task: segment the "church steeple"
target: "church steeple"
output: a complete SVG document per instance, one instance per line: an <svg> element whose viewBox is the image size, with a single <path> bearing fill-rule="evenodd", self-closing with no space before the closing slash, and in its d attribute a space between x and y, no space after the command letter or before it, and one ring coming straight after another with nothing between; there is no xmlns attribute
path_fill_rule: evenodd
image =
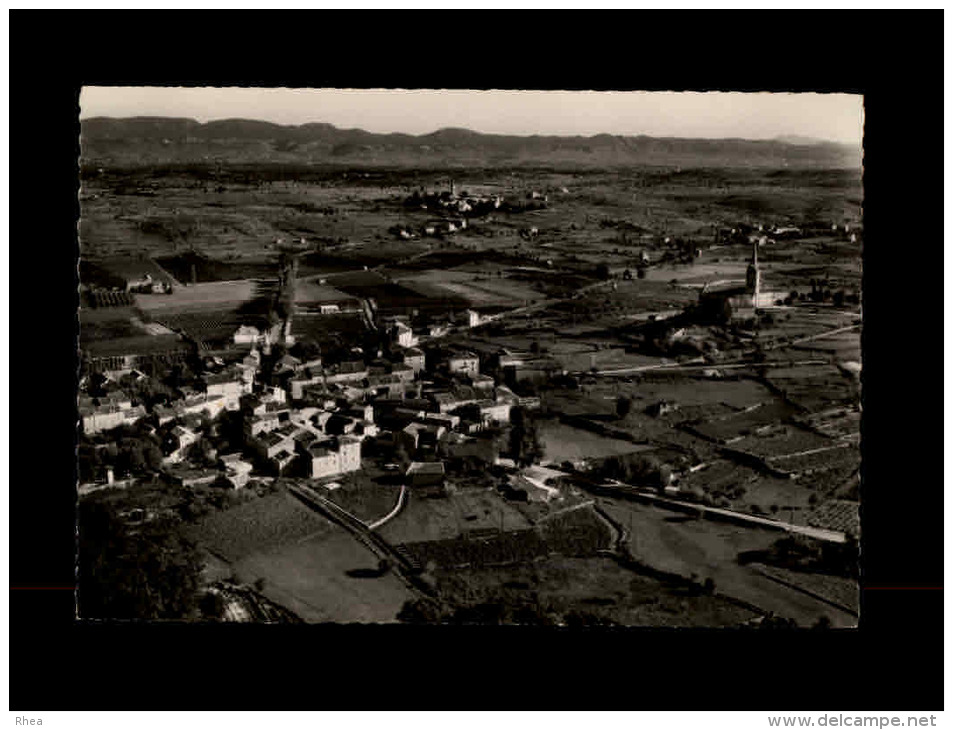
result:
<svg viewBox="0 0 953 730"><path fill-rule="evenodd" d="M752 260L747 270L746 283L747 293L752 296L753 306L758 306L760 291L760 272L758 262L758 242L756 238L753 243Z"/></svg>

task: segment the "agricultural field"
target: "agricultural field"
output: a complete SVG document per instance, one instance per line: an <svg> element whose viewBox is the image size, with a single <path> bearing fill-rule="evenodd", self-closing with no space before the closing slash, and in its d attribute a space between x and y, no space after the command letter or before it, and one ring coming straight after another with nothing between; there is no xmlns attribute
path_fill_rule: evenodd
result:
<svg viewBox="0 0 953 730"><path fill-rule="evenodd" d="M528 283L509 278L487 276L457 270L441 271L431 271L397 279L398 283L415 291L445 291L451 296L458 297L467 301L471 307L519 306L545 297L542 293Z"/></svg>
<svg viewBox="0 0 953 730"><path fill-rule="evenodd" d="M214 513L188 529L188 534L213 553L233 564L251 554L327 532L331 529L330 523L284 490L276 493L221 512Z"/></svg>
<svg viewBox="0 0 953 730"><path fill-rule="evenodd" d="M488 606L505 607L514 614L513 620L534 623L546 620L557 623L605 621L630 626L701 627L706 626L738 626L756 617L756 613L717 596L694 595L682 587L630 571L607 558L587 557L569 557L557 555L502 567L437 570L435 574L441 594L448 601L457 606Z"/></svg>
<svg viewBox="0 0 953 730"><path fill-rule="evenodd" d="M246 584L264 580L262 593L272 601L289 609L309 623L377 623L396 622L398 612L413 595L400 579L391 573L377 575L379 565L376 557L343 528L329 525L328 529L296 540L287 540L274 547L246 554L232 565L237 579Z"/></svg>
<svg viewBox="0 0 953 730"><path fill-rule="evenodd" d="M400 608L411 595L399 580L391 575L369 578L379 566L376 557L344 530L316 513L282 488L276 493L211 515L186 528L185 533L213 556L209 562L219 577L226 574L241 583L262 585L261 593L267 598L292 611L307 622L393 622Z"/></svg>
<svg viewBox="0 0 953 730"><path fill-rule="evenodd" d="M156 262L167 272L182 284L204 283L222 281L236 281L245 279L270 278L274 276L274 262L264 258L242 257L235 255L219 260L189 251L177 255L157 258ZM193 282L193 272L195 277Z"/></svg>
<svg viewBox="0 0 953 730"><path fill-rule="evenodd" d="M148 255L149 247L145 246L138 250L136 255L120 255L105 257L96 257L86 248L81 236L80 245L81 254L79 269L80 280L83 284L109 288L125 289L125 282L129 280L141 280L148 274L156 283L174 283L167 273Z"/></svg>
<svg viewBox="0 0 953 730"><path fill-rule="evenodd" d="M541 522L538 528L505 531L477 530L449 539L406 543L404 547L422 567L433 564L440 568L457 568L506 565L537 560L553 553L574 557L591 557L610 547L611 535L609 528L590 508L570 510Z"/></svg>
<svg viewBox="0 0 953 730"><path fill-rule="evenodd" d="M814 526L849 532L856 536L860 534L860 517L857 503L845 500L830 500L812 512L808 518L808 523Z"/></svg>
<svg viewBox="0 0 953 730"><path fill-rule="evenodd" d="M825 574L791 570L779 566L755 565L755 570L782 583L806 592L856 614L860 608L860 589L856 582L850 579Z"/></svg>
<svg viewBox="0 0 953 730"><path fill-rule="evenodd" d="M526 529L532 526L517 506L504 500L494 489L460 491L445 498L427 498L411 492L405 509L391 521L380 528L379 533L391 543L408 543L454 539L461 535L482 530L498 530L509 531Z"/></svg>
<svg viewBox="0 0 953 730"><path fill-rule="evenodd" d="M580 428L568 425L557 420L546 420L539 425L539 432L544 451L544 459L562 464L565 460L576 461L583 459L598 459L606 456L637 452L651 447L602 436Z"/></svg>
<svg viewBox="0 0 953 730"><path fill-rule="evenodd" d="M740 565L737 558L742 552L767 549L782 533L696 519L657 508L619 499L599 498L600 502L609 514L629 531L630 550L637 559L656 569L686 577L712 578L716 591L741 599L765 611L792 618L801 626L811 626L822 616L827 616L835 627L856 626L857 618L850 613L833 608L797 590L771 580L747 565Z"/></svg>
<svg viewBox="0 0 953 730"><path fill-rule="evenodd" d="M174 288L173 294L136 294L136 305L145 312L154 317L175 313L203 311L233 310L260 296L260 285L251 279L234 282L210 282Z"/></svg>

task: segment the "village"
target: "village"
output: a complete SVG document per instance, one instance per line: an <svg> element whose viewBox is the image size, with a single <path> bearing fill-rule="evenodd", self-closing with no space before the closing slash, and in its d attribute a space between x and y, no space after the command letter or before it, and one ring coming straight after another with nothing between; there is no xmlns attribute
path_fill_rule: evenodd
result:
<svg viewBox="0 0 953 730"><path fill-rule="evenodd" d="M395 221L371 244L279 236L254 258L214 253L111 253L88 259L81 312L79 491L81 501L107 506L131 535L171 531L194 546L206 620L459 621L480 583L494 596L512 572L549 564L572 565L575 598L533 599L516 620L745 623L784 620L852 625L858 614L849 566L858 538L859 280L851 258L863 232L856 218L729 219L692 233L683 227L647 233L625 220L568 214L581 198L559 178L522 183L513 194L489 184L460 191L453 178L436 177L432 186L405 187L352 205ZM580 577L610 557L626 571L663 578L662 604L630 606L636 598L598 598L621 578L607 574L591 587ZM680 590L690 590L692 607L677 603ZM470 576L469 588L453 583L462 570Z"/></svg>

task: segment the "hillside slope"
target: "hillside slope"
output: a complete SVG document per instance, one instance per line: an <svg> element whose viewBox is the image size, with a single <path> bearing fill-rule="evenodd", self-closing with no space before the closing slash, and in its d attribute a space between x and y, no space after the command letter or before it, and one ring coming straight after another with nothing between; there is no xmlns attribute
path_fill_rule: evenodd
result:
<svg viewBox="0 0 953 730"><path fill-rule="evenodd" d="M330 124L315 123L293 126L243 119L218 120L202 124L192 119L152 117L118 119L99 117L81 121L81 151L83 164L129 167L158 164L213 163L288 163L393 166L472 165L490 167L533 165L576 165L588 167L656 166L839 169L861 169L861 149L833 143L793 144L779 140L659 138L602 134L590 137L490 135L463 129L443 129L426 135L378 134L358 129L340 129Z"/></svg>

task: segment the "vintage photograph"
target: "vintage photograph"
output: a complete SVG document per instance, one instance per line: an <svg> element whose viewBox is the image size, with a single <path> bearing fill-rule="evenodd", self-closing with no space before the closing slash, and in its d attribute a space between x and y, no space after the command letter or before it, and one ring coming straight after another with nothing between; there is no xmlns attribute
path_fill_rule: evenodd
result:
<svg viewBox="0 0 953 730"><path fill-rule="evenodd" d="M799 93L119 87L88 86L80 92L76 619L150 621L745 628L853 628L860 620L858 561L862 398L863 96Z"/></svg>

